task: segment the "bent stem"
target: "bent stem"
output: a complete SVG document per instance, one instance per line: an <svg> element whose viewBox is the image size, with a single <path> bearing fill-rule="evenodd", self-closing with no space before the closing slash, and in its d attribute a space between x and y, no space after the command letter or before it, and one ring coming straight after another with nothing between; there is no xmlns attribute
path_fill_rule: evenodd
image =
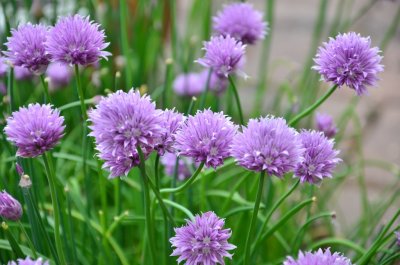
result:
<svg viewBox="0 0 400 265"><path fill-rule="evenodd" d="M161 194L166 193L177 193L181 192L190 186L195 180L201 171L203 167L205 162L201 162L201 163L197 169L193 174L185 183L178 187L174 188L169 188L161 189L160 192Z"/></svg>
<svg viewBox="0 0 400 265"><path fill-rule="evenodd" d="M307 116L311 113L317 108L335 91L338 86L339 85L335 85L331 87L328 92L327 92L312 105L297 115L292 119L289 121L288 125L290 126L294 126L302 119Z"/></svg>
<svg viewBox="0 0 400 265"><path fill-rule="evenodd" d="M228 74L228 78L234 94L235 99L239 114L240 122L241 125L244 125L244 122L242 110L239 96L235 85L233 81L231 76L229 75Z"/></svg>
<svg viewBox="0 0 400 265"><path fill-rule="evenodd" d="M258 190L254 207L253 213L249 230L247 236L245 244L245 246L244 265L246 265L250 264L250 238L251 238L256 225L258 212L261 200L265 175L265 171L262 171L259 177Z"/></svg>
<svg viewBox="0 0 400 265"><path fill-rule="evenodd" d="M48 86L45 80L44 75L45 74L41 74L40 77L41 82L43 87L45 96L44 97L44 103L51 103L51 100L49 95Z"/></svg>
<svg viewBox="0 0 400 265"><path fill-rule="evenodd" d="M47 175L50 188L50 191L54 213L54 230L56 247L58 256L60 261L62 265L66 264L65 258L64 255L63 250L60 233L60 213L59 206L57 200L56 188L55 183L55 177L54 173L53 168L50 164L51 162L51 158L49 154L45 152L43 155L43 159L45 166L45 168Z"/></svg>
<svg viewBox="0 0 400 265"><path fill-rule="evenodd" d="M156 252L154 238L154 233L151 216L151 203L149 189L149 182L147 178L145 167L144 159L144 155L140 147L138 145L137 147L137 151L139 155L140 162L139 166L141 178L143 183L144 201L145 217L145 221L147 228L147 232L150 248L150 252L153 264L156 264Z"/></svg>

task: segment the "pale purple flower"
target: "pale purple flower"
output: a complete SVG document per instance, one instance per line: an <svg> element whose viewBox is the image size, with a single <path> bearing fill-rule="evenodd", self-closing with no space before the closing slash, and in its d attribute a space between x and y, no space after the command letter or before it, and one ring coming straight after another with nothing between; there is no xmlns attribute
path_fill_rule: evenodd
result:
<svg viewBox="0 0 400 265"><path fill-rule="evenodd" d="M184 121L184 116L180 113L179 113L174 110L166 110L161 113L162 124L161 125L164 130L160 138L156 140L155 151L156 149L159 155L164 155L165 152L174 152L173 145L175 141L175 137L174 135L176 131L180 128Z"/></svg>
<svg viewBox="0 0 400 265"><path fill-rule="evenodd" d="M44 73L50 61L51 57L47 52L45 48L45 44L48 33L48 27L39 24L35 25L29 24L21 25L16 29L12 29L11 36L7 38L8 42L4 45L9 49L4 53L14 66L20 66L30 70L33 73L39 75Z"/></svg>
<svg viewBox="0 0 400 265"><path fill-rule="evenodd" d="M267 23L263 19L263 13L258 11L254 9L253 5L248 3L233 3L228 5L225 5L222 11L218 12L217 16L213 17L213 21L214 23L213 27L215 31L224 36L229 35L242 42L246 44L254 44L258 40L264 38L267 33Z"/></svg>
<svg viewBox="0 0 400 265"><path fill-rule="evenodd" d="M7 58L3 57L0 57L0 77L5 77L8 72L9 68L9 65L7 63Z"/></svg>
<svg viewBox="0 0 400 265"><path fill-rule="evenodd" d="M60 140L64 134L65 125L63 125L64 119L57 109L53 109L51 105L41 105L37 103L28 105L28 107L22 107L17 111L13 112L11 117L7 118L7 125L4 130L8 140L18 147L17 155L23 157L35 157L41 155L45 152L52 149Z"/></svg>
<svg viewBox="0 0 400 265"><path fill-rule="evenodd" d="M101 100L97 107L89 112L89 120L93 123L89 127L92 131L89 135L95 137L96 148L99 152L98 157L106 162L102 166L111 172L110 178L114 178L120 176L128 174L132 167L137 166L140 162L136 148L139 146L146 156L154 149L158 139L160 139L163 133L161 112L156 110L155 105L148 96L141 96L139 92L132 89L128 92L118 91L109 95Z"/></svg>
<svg viewBox="0 0 400 265"><path fill-rule="evenodd" d="M204 88L206 88L208 80L209 82L208 87L209 85L209 90L214 92L218 96L222 94L226 89L228 85L228 80L226 77L217 75L213 70L211 74L209 80L208 79L209 74L209 70L207 69L199 73L200 84L201 83L202 83Z"/></svg>
<svg viewBox="0 0 400 265"><path fill-rule="evenodd" d="M0 192L0 216L5 219L13 221L17 221L21 219L22 213L22 209L21 205L18 201L5 191L1 191L3 192Z"/></svg>
<svg viewBox="0 0 400 265"><path fill-rule="evenodd" d="M237 68L240 61L244 55L246 45L243 45L242 42L236 40L230 36L213 36L210 41L204 43L205 56L203 58L199 58L196 62L208 68L212 68L215 73L220 76L225 77L234 72Z"/></svg>
<svg viewBox="0 0 400 265"><path fill-rule="evenodd" d="M49 261L44 261L41 257L35 260L31 259L29 256L24 259L19 259L16 261L11 261L7 264L10 265L50 265Z"/></svg>
<svg viewBox="0 0 400 265"><path fill-rule="evenodd" d="M180 95L181 96L190 96L188 97L196 96L200 95L204 90L205 86L201 79L198 73L191 72L193 73L186 73L178 75L175 79L173 83L173 88L176 94Z"/></svg>
<svg viewBox="0 0 400 265"><path fill-rule="evenodd" d="M187 225L179 228L174 228L176 235L170 239L171 245L175 248L170 256L179 256L177 260L179 264L184 260L186 265L193 265L204 264L211 265L220 264L225 265L224 258L226 257L232 260L232 256L229 252L237 247L227 242L231 235L231 229L224 229L225 221L212 212L207 212L200 215L196 215L194 221L187 220Z"/></svg>
<svg viewBox="0 0 400 265"><path fill-rule="evenodd" d="M186 122L177 132L175 137L176 141L175 148L179 151L179 155L191 157L197 162L204 162L207 167L216 167L223 164L225 158L229 157L229 147L237 131L237 125L234 125L229 118L221 112L219 113L215 113L210 110L206 110L202 111L198 111L195 116L189 116Z"/></svg>
<svg viewBox="0 0 400 265"><path fill-rule="evenodd" d="M336 166L341 160L337 156L340 152L334 149L334 143L333 139L328 139L322 132L302 130L298 136L304 148L303 161L297 164L294 172L294 176L300 178L302 183L306 182L318 184L324 178L332 178L332 173Z"/></svg>
<svg viewBox="0 0 400 265"><path fill-rule="evenodd" d="M54 89L66 86L69 84L72 77L73 72L71 67L68 65L62 63L56 62L52 62L48 67L46 73L46 75L49 79L49 84L51 89Z"/></svg>
<svg viewBox="0 0 400 265"><path fill-rule="evenodd" d="M283 264L284 265L352 265L351 260L344 256L340 253L336 252L332 254L329 248L324 251L321 249L315 252L306 252L304 253L300 251L297 260L292 257L287 257Z"/></svg>
<svg viewBox="0 0 400 265"><path fill-rule="evenodd" d="M180 157L178 162L177 175L178 179L180 180L184 180L192 175L190 168L190 166L194 164L192 159L188 157ZM174 176L175 171L175 167L177 158L176 154L167 152L161 158L161 162L164 167L166 174L170 176Z"/></svg>
<svg viewBox="0 0 400 265"><path fill-rule="evenodd" d="M298 163L302 161L303 148L295 130L287 125L285 120L281 118L276 118L272 116L258 119L250 119L247 127L243 127L243 132L236 135L230 148L231 154L235 159L237 164L247 169L260 172L265 171L270 175L281 177L285 174L293 170Z"/></svg>
<svg viewBox="0 0 400 265"><path fill-rule="evenodd" d="M109 43L105 43L105 37L104 30L100 30L100 25L94 22L89 20L89 17L83 17L77 14L73 16L61 17L56 24L50 31L46 44L47 50L51 55L53 60L59 62L72 65L81 65L86 66L95 63L102 58L106 58L112 54L103 50L108 47Z"/></svg>
<svg viewBox="0 0 400 265"><path fill-rule="evenodd" d="M320 47L318 53L314 59L316 65L312 68L319 72L323 77L325 81L334 83L340 87L345 85L355 90L358 96L367 93L367 86L375 86L378 79L377 74L383 71L383 65L380 64L382 58L379 54L380 51L378 47L371 48L371 41L369 37L363 37L351 31L350 33L340 34L335 37L337 38L330 38L329 42L323 44L323 47Z"/></svg>
<svg viewBox="0 0 400 265"><path fill-rule="evenodd" d="M321 113L317 113L315 119L316 126L317 130L323 132L327 138L333 138L336 134L338 130L335 124L334 123L333 119L330 115Z"/></svg>
<svg viewBox="0 0 400 265"><path fill-rule="evenodd" d="M31 80L33 77L34 76L31 71L30 72L27 68L16 66L14 68L14 76L16 80Z"/></svg>

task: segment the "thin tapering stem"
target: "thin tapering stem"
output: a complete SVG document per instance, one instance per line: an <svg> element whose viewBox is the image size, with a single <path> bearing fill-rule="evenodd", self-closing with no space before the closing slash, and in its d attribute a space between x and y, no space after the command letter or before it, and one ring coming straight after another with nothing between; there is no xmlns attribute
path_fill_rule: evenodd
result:
<svg viewBox="0 0 400 265"><path fill-rule="evenodd" d="M245 244L244 265L246 265L250 264L250 247L251 245L250 240L253 234L257 221L257 217L260 204L261 201L264 182L265 176L265 171L262 171L259 176L258 191L257 190L256 200L254 206L251 222L247 236Z"/></svg>
<svg viewBox="0 0 400 265"><path fill-rule="evenodd" d="M36 260L37 257L37 254L34 246L33 243L30 238L28 234L20 221L18 221L18 224L22 232L26 238L27 240L27 242L32 252L33 256Z"/></svg>
<svg viewBox="0 0 400 265"><path fill-rule="evenodd" d="M338 86L339 85L334 85L320 98L312 105L307 108L290 120L288 124L290 126L294 126L302 119L307 116L311 113L317 108L335 91Z"/></svg>
<svg viewBox="0 0 400 265"><path fill-rule="evenodd" d="M44 153L43 155L43 159L48 179L53 208L54 220L54 230L56 247L58 256L60 261L62 265L66 264L65 257L64 258L63 248L61 240L60 229L60 213L59 206L57 200L55 177L55 175L53 169L53 168L50 163L51 163L51 158L49 154L48 153Z"/></svg>
<svg viewBox="0 0 400 265"><path fill-rule="evenodd" d="M200 110L204 108L207 96L208 90L209 92L210 81L213 69L211 67L208 72L206 84L204 91L202 94L200 102L199 107Z"/></svg>
<svg viewBox="0 0 400 265"><path fill-rule="evenodd" d="M84 101L85 101L83 89L80 77L78 65L74 65L75 74L77 89L81 107L82 117L85 123L87 119L87 113L86 106Z"/></svg>
<svg viewBox="0 0 400 265"><path fill-rule="evenodd" d="M49 94L48 85L45 80L44 74L42 74L41 73L40 78L44 91L44 103L51 103L51 100Z"/></svg>
<svg viewBox="0 0 400 265"><path fill-rule="evenodd" d="M161 189L160 192L161 194L166 193L178 193L183 191L186 189L194 182L201 171L204 165L204 162L202 162L197 169L193 174L185 183L178 187L174 188L169 188Z"/></svg>
<svg viewBox="0 0 400 265"><path fill-rule="evenodd" d="M240 122L241 125L244 125L244 120L241 105L239 96L235 85L231 76L229 75L228 77L232 90L234 94L235 99L239 114Z"/></svg>
<svg viewBox="0 0 400 265"><path fill-rule="evenodd" d="M160 156L161 155L157 154L155 160L155 164L154 168L155 172L155 185L158 190L160 189L159 171L159 166Z"/></svg>

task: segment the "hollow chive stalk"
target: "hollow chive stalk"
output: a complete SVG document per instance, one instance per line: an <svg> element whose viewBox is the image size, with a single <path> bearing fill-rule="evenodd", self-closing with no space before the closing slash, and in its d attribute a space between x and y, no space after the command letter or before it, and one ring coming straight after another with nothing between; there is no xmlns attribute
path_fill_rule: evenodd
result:
<svg viewBox="0 0 400 265"><path fill-rule="evenodd" d="M45 152L43 155L43 159L48 180L49 184L51 197L54 214L54 230L55 240L57 253L61 264L64 265L66 264L65 257L63 252L63 248L61 240L60 231L60 212L59 205L57 201L56 187L55 180L55 175L53 169L54 169L51 165L51 158L49 154L50 153Z"/></svg>
<svg viewBox="0 0 400 265"><path fill-rule="evenodd" d="M168 188L162 189L161 188L160 193L177 193L181 192L186 189L194 182L201 171L204 165L204 162L201 162L201 163L197 169L193 174L185 183L178 187L174 188Z"/></svg>
<svg viewBox="0 0 400 265"><path fill-rule="evenodd" d="M312 105L307 108L290 120L288 124L290 126L294 126L302 119L307 116L311 113L317 108L335 91L338 86L339 85L334 85L320 98Z"/></svg>
<svg viewBox="0 0 400 265"><path fill-rule="evenodd" d="M239 114L240 122L241 125L244 125L244 122L242 110L239 96L235 85L231 76L229 74L228 77L232 90L234 94L235 99Z"/></svg>
<svg viewBox="0 0 400 265"><path fill-rule="evenodd" d="M251 222L247 236L245 244L244 265L246 265L250 264L250 245L251 247L250 238L251 238L256 225L258 212L261 200L264 182L265 176L265 171L261 171L259 178L258 189L254 206Z"/></svg>
<svg viewBox="0 0 400 265"><path fill-rule="evenodd" d="M44 103L51 103L51 100L49 94L48 85L45 80L44 74L42 74L41 73L40 78L44 91Z"/></svg>

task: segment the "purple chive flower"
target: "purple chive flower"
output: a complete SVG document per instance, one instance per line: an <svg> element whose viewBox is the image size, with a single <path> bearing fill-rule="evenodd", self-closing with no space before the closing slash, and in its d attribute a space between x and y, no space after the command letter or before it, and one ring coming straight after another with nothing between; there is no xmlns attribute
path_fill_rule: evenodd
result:
<svg viewBox="0 0 400 265"><path fill-rule="evenodd" d="M322 132L302 130L298 136L304 148L304 152L303 154L304 160L297 164L294 172L295 177L300 178L301 182L318 183L325 177L332 178L332 173L337 164L342 160L336 156L340 153L334 149L334 142L332 139L328 139Z"/></svg>
<svg viewBox="0 0 400 265"><path fill-rule="evenodd" d="M205 56L197 60L198 63L208 68L213 68L213 70L217 75L225 77L234 72L237 68L240 61L244 55L246 45L243 45L242 42L236 40L232 37L228 36L213 36L210 41L204 43Z"/></svg>
<svg viewBox="0 0 400 265"><path fill-rule="evenodd" d="M4 57L0 57L0 77L5 77L8 72L9 68L9 66L6 61L8 60Z"/></svg>
<svg viewBox="0 0 400 265"><path fill-rule="evenodd" d="M6 55L14 66L20 66L30 70L33 73L39 75L44 73L50 61L51 56L46 52L45 45L48 33L48 27L41 25L33 25L29 23L24 25L20 25L17 29L12 29L11 36L7 38L8 42L5 44L8 49L4 54Z"/></svg>
<svg viewBox="0 0 400 265"><path fill-rule="evenodd" d="M49 261L45 261L41 258L36 259L38 260L32 260L29 256L24 259L19 259L16 261L11 261L7 264L10 265L50 265Z"/></svg>
<svg viewBox="0 0 400 265"><path fill-rule="evenodd" d="M30 104L27 108L22 107L17 111L12 113L12 116L7 119L7 125L4 130L8 140L18 147L17 155L23 157L35 157L41 155L46 151L51 150L59 141L63 137L65 125L63 125L64 119L56 109L52 109L51 105L41 105L37 103L35 104Z"/></svg>
<svg viewBox="0 0 400 265"><path fill-rule="evenodd" d="M14 69L14 76L16 80L29 80L33 78L33 76L32 72L28 70L29 69L23 67L15 66Z"/></svg>
<svg viewBox="0 0 400 265"><path fill-rule="evenodd" d="M180 95L181 96L197 96L201 94L204 91L205 87L204 83L200 81L199 75L196 73L188 73L184 74L181 74L176 77L173 83L173 88L176 94Z"/></svg>
<svg viewBox="0 0 400 265"><path fill-rule="evenodd" d="M104 58L111 55L110 53L104 50L109 44L104 41L105 37L104 30L100 30L100 25L94 22L89 20L89 17L83 17L79 15L74 15L60 18L54 27L50 30L47 42L46 43L47 51L51 54L54 61L72 65L81 65L86 66L97 62L101 57Z"/></svg>
<svg viewBox="0 0 400 265"><path fill-rule="evenodd" d="M120 176L128 174L132 167L137 166L140 162L136 148L139 146L146 156L154 149L157 139L161 138L163 133L161 112L156 110L155 105L148 96L141 96L139 92L132 89L128 92L124 92L120 90L102 99L96 108L89 112L89 120L93 123L89 127L92 131L89 135L95 137L96 148L99 152L98 157L106 162L103 167L111 171L110 178L114 178Z"/></svg>
<svg viewBox="0 0 400 265"><path fill-rule="evenodd" d="M267 23L263 19L263 13L258 11L254 9L252 4L247 3L235 3L226 5L222 11L218 12L217 16L213 17L214 27L213 25L215 31L224 36L229 35L242 42L246 44L254 44L258 40L264 38L267 33Z"/></svg>
<svg viewBox="0 0 400 265"><path fill-rule="evenodd" d="M326 114L318 113L316 115L315 121L317 130L323 132L327 138L333 138L336 134L338 130L334 123L333 119L330 115Z"/></svg>
<svg viewBox="0 0 400 265"><path fill-rule="evenodd" d="M204 162L207 167L216 167L223 164L224 159L229 156L229 147L237 131L237 126L232 123L229 117L228 117L221 112L219 113L215 113L210 110L206 110L202 111L198 111L195 116L189 116L186 123L182 125L181 129L176 134L176 141L175 148L179 151L179 155L191 157L197 162Z"/></svg>
<svg viewBox="0 0 400 265"><path fill-rule="evenodd" d="M164 130L159 139L157 139L155 147L159 155L164 155L165 152L174 152L173 145L175 141L174 133L180 128L184 121L184 116L180 113L176 112L173 110L166 110L162 112L161 116L162 120L162 127Z"/></svg>
<svg viewBox="0 0 400 265"><path fill-rule="evenodd" d="M367 92L366 86L374 86L378 79L377 74L383 71L383 65L380 64L382 58L379 54L379 50L377 47L371 48L371 41L369 37L363 37L351 31L350 33L340 34L334 39L330 38L329 42L323 44L323 47L320 47L318 53L314 59L316 65L312 68L319 72L323 77L325 81L334 83L340 87L346 85L351 88L354 89L359 96Z"/></svg>
<svg viewBox="0 0 400 265"><path fill-rule="evenodd" d="M192 175L189 166L193 164L193 160L191 158L187 157L180 157L180 158L178 162L177 175L179 180L184 180ZM161 162L164 166L166 174L170 176L174 176L175 166L177 158L177 156L173 153L166 152L163 157L162 155Z"/></svg>
<svg viewBox="0 0 400 265"><path fill-rule="evenodd" d="M0 216L5 219L14 221L18 221L21 218L22 214L22 209L21 205L18 201L5 191L1 192L0 193Z"/></svg>
<svg viewBox="0 0 400 265"><path fill-rule="evenodd" d="M46 75L49 79L49 84L51 89L54 89L66 86L68 85L72 77L73 71L72 73L72 68L68 65L62 63L54 62L49 65L47 71L46 70Z"/></svg>
<svg viewBox="0 0 400 265"><path fill-rule="evenodd" d="M261 172L265 170L270 175L281 177L286 173L293 170L298 163L302 161L302 156L303 148L295 130L289 127L284 119L267 116L268 117L257 119L250 119L247 127L243 127L243 132L236 135L231 146L231 154L236 160L237 164L250 170Z"/></svg>
<svg viewBox="0 0 400 265"><path fill-rule="evenodd" d="M291 257L289 257L284 261L283 265L352 265L351 260L345 257L341 254L336 252L332 254L329 248L324 251L320 249L318 251L311 253L313 252L307 252L303 253L300 250L299 255L297 260Z"/></svg>
<svg viewBox="0 0 400 265"><path fill-rule="evenodd" d="M176 235L170 239L171 245L175 248L171 256L180 256L177 260L179 264L184 260L186 265L209 264L207 265L225 264L224 260L225 256L231 260L232 256L228 251L235 249L237 247L227 242L227 240L231 237L231 229L223 229L225 221L219 218L214 212L207 212L200 215L196 215L194 220L192 221L187 220L187 225L179 228L175 228Z"/></svg>

